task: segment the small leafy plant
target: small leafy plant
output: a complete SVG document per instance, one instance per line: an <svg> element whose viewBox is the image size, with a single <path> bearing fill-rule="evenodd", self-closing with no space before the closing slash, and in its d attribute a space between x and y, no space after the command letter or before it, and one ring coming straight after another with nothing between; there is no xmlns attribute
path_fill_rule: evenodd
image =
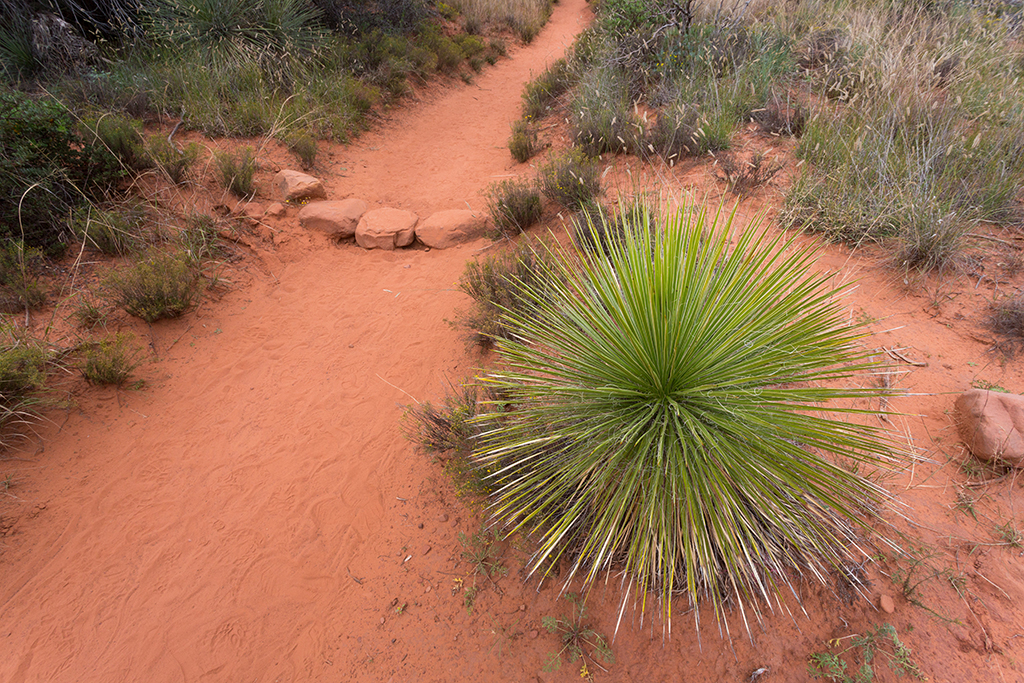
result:
<svg viewBox="0 0 1024 683"><path fill-rule="evenodd" d="M482 529L473 535L468 535L464 532L459 532L459 541L463 548L461 555L462 559L470 565L474 574L478 574L490 579L507 575L508 569L502 564L500 554L497 545L497 536L493 529Z"/></svg>
<svg viewBox="0 0 1024 683"><path fill-rule="evenodd" d="M590 626L583 623L586 613L584 603L577 594L571 593L564 596L573 606L571 617L564 619L548 616L542 617L542 625L548 632L557 636L559 640L560 649L550 655L544 667L544 671L557 671L561 668L563 655L567 658L570 664L581 661L580 677L588 679L592 677L589 666L591 664L603 670L607 670L596 661L599 659L609 665L614 663L614 656L605 638Z"/></svg>
<svg viewBox="0 0 1024 683"><path fill-rule="evenodd" d="M135 345L133 335L122 333L86 347L82 369L83 376L91 384L122 386L130 377L133 371L141 364L140 351Z"/></svg>
<svg viewBox="0 0 1024 683"><path fill-rule="evenodd" d="M192 261L182 255L157 253L143 258L130 267L112 272L106 280L106 288L117 306L149 323L166 318L174 318L180 316L194 304L200 294L200 276Z"/></svg>
<svg viewBox="0 0 1024 683"><path fill-rule="evenodd" d="M910 676L919 680L928 680L913 659L913 653L900 639L894 626L887 622L876 628L868 630L863 634L834 639L828 644L833 648L838 647L843 640L850 639L851 645L845 649L837 652L819 652L811 655L808 664L808 673L814 678L823 678L834 683L869 683L875 679L875 672L873 666L876 662L876 656L882 657L897 677ZM855 659L858 653L862 665L851 675L847 672L848 664L844 656L848 654Z"/></svg>

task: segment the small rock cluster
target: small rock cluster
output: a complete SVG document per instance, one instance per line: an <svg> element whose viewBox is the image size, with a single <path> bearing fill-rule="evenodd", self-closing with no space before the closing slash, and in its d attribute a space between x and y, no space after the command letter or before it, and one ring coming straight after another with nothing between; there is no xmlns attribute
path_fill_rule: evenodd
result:
<svg viewBox="0 0 1024 683"><path fill-rule="evenodd" d="M323 200L308 202L298 213L300 224L307 229L322 232L335 239L354 239L362 248L391 250L412 245L417 239L428 248L444 249L481 236L486 228L486 218L469 210L450 210L437 212L423 220L410 211L388 207L370 210L366 202L360 199L326 200L326 192L320 180L312 176L293 170L281 170L273 179L274 190L282 201Z"/></svg>

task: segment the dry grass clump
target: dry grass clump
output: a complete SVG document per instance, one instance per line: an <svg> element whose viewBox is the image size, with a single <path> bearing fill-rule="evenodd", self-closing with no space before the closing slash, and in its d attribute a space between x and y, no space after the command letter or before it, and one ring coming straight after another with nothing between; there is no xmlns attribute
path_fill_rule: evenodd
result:
<svg viewBox="0 0 1024 683"><path fill-rule="evenodd" d="M575 84L577 76L564 58L555 61L542 73L526 84L522 97L523 101L523 118L527 120L539 119L547 115L555 102Z"/></svg>
<svg viewBox="0 0 1024 683"><path fill-rule="evenodd" d="M487 195L488 210L497 231L504 237L513 237L524 231L539 220L542 214L542 206L539 192L533 184L524 179L515 178L502 181L492 185L488 190Z"/></svg>
<svg viewBox="0 0 1024 683"><path fill-rule="evenodd" d="M458 324L472 331L474 341L484 346L492 346L497 340L515 338L519 327L508 322L506 315L510 310L527 314L533 304L525 295L526 288L543 288L551 275L548 271L549 252L547 248L523 241L515 247L497 255L480 260L467 262L465 270L459 282L459 288L475 300L472 309L462 316Z"/></svg>
<svg viewBox="0 0 1024 683"><path fill-rule="evenodd" d="M214 160L219 179L223 187L242 199L251 198L255 193L254 179L256 168L256 162L251 148L245 147L236 154L224 152L215 154Z"/></svg>
<svg viewBox="0 0 1024 683"><path fill-rule="evenodd" d="M174 184L182 184L188 179L201 152L201 147L196 143L190 143L181 148L177 147L161 135L150 136L147 145L147 151L154 164L169 181Z"/></svg>
<svg viewBox="0 0 1024 683"><path fill-rule="evenodd" d="M993 331L1006 337L1006 341L1002 347L1011 351L1024 344L1024 294L1019 293L992 304L989 323Z"/></svg>
<svg viewBox="0 0 1024 683"><path fill-rule="evenodd" d="M719 167L724 175L730 192L740 195L745 195L766 184L783 168L783 164L776 159L769 160L764 152L757 152L747 162L738 161L734 155L724 152L717 157Z"/></svg>
<svg viewBox="0 0 1024 683"><path fill-rule="evenodd" d="M485 25L510 30L525 43L531 43L550 16L552 0L450 0L449 4L456 8L465 17L468 33L479 33Z"/></svg>
<svg viewBox="0 0 1024 683"><path fill-rule="evenodd" d="M822 106L812 113L796 154L808 163L789 193L782 217L792 225L822 232L828 237L856 243L865 240L896 239L898 246L893 262L898 268L949 270L963 261L964 240L977 220L1012 223L1020 216L1019 194L1024 178L1024 113L1017 104L1024 96L1024 87L1016 70L1009 66L1022 52L1003 27L982 12L931 13L914 7L891 13L868 6L840 5L825 9L825 22L848 28L806 38L804 65L818 71L810 76L827 89L839 87L844 106ZM846 73L842 86L833 86L840 73Z"/></svg>
<svg viewBox="0 0 1024 683"><path fill-rule="evenodd" d="M122 256L137 252L148 244L151 236L146 224L147 217L144 209L137 205L126 205L121 207L107 210L90 207L85 207L76 212L73 227L75 234L87 244L105 254Z"/></svg>
<svg viewBox="0 0 1024 683"><path fill-rule="evenodd" d="M288 148L298 159L303 169L308 170L312 169L315 163L318 150L318 144L316 139L307 133L301 132L291 137L288 142Z"/></svg>
<svg viewBox="0 0 1024 683"><path fill-rule="evenodd" d="M604 153L627 153L639 151L644 135L644 131L641 120L635 115L629 96L627 83L621 71L609 69L592 71L579 85L570 107L574 145L580 148L586 155L595 156Z"/></svg>
<svg viewBox="0 0 1024 683"><path fill-rule="evenodd" d="M540 147L536 128L527 120L521 119L512 123L512 132L508 143L508 147L513 158L520 163L524 163L540 151Z"/></svg>
<svg viewBox="0 0 1024 683"><path fill-rule="evenodd" d="M576 149L571 149L552 158L540 168L540 183L543 193L552 201L570 210L574 211L586 206L602 193L599 171L597 162Z"/></svg>

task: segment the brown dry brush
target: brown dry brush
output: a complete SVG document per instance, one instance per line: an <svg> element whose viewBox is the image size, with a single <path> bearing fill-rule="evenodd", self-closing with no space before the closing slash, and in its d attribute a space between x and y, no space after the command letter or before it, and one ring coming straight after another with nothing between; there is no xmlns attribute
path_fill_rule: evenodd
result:
<svg viewBox="0 0 1024 683"><path fill-rule="evenodd" d="M722 152L717 156L718 164L724 175L723 179L727 182L729 191L738 195L745 195L766 184L785 166L777 160L769 160L764 152L756 152L747 163L738 161L735 156L727 152Z"/></svg>

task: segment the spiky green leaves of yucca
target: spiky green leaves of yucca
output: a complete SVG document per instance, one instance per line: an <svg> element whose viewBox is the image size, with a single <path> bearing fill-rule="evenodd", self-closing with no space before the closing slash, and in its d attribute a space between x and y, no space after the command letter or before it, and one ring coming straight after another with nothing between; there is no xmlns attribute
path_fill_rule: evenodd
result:
<svg viewBox="0 0 1024 683"><path fill-rule="evenodd" d="M542 572L563 558L570 560L569 580L580 575L588 585L605 569L623 569L623 602L656 596L665 625L670 628L673 602L682 592L691 604L707 601L727 629L726 606L738 606L745 624L750 610L759 618L763 605L779 604L780 593L801 575L823 579L844 564L886 494L881 487L837 464L841 460L881 464L890 457L882 434L875 428L835 419L833 415L860 412L850 400L879 395L884 388L850 388L851 378L873 368L857 342L864 333L849 326L826 276L810 272L814 251L771 236L756 225L739 234L732 221L685 209L657 226L645 211L638 225L602 251L557 254L543 291L533 291L528 315L507 313L517 338L497 341L502 368L481 379L500 399L478 419L485 427L473 457L491 481L490 512L512 532L526 532L539 542L531 567Z"/></svg>

